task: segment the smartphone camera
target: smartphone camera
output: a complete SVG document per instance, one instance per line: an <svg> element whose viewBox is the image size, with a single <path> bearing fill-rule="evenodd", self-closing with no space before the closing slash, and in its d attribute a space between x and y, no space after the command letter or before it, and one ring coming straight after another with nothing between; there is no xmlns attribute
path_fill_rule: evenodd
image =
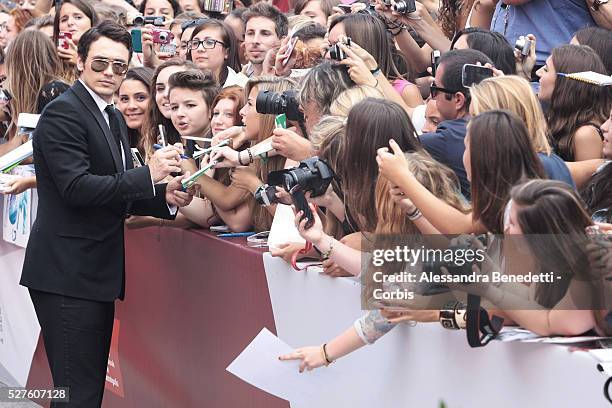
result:
<svg viewBox="0 0 612 408"><path fill-rule="evenodd" d="M431 68L432 76L435 77L437 68L438 67L441 56L441 52L438 50L433 50L431 54Z"/></svg>
<svg viewBox="0 0 612 408"><path fill-rule="evenodd" d="M58 47L64 49L69 49L70 46L68 41L72 41L72 33L68 32L59 32L58 35Z"/></svg>

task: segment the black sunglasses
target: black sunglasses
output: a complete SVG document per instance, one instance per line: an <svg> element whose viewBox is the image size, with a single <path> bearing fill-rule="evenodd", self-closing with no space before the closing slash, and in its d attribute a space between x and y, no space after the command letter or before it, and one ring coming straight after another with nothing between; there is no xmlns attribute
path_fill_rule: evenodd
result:
<svg viewBox="0 0 612 408"><path fill-rule="evenodd" d="M93 71L98 72L102 72L106 70L108 66L112 64L112 72L116 75L124 75L128 70L128 64L124 62L120 61L112 61L105 59L93 59L91 63L91 67Z"/></svg>
<svg viewBox="0 0 612 408"><path fill-rule="evenodd" d="M448 89L441 87L436 86L433 82L430 86L430 94L432 98L435 98L439 92L445 93L448 94L454 94L461 91L457 91Z"/></svg>

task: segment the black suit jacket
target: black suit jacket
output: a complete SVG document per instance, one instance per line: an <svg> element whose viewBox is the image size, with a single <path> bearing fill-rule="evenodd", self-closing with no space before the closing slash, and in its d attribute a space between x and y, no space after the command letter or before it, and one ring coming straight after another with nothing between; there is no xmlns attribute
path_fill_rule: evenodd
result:
<svg viewBox="0 0 612 408"><path fill-rule="evenodd" d="M102 114L85 87L78 80L71 88L47 106L40 119L33 139L34 159L39 197L37 217L32 228L28 244L20 283L32 289L98 301L111 301L124 296L124 220L128 212L137 215L151 215L161 218L172 219L165 200L165 184L156 185L154 194L149 167L133 168L125 123L121 121L122 144L126 152L126 172L124 170L120 151Z"/></svg>

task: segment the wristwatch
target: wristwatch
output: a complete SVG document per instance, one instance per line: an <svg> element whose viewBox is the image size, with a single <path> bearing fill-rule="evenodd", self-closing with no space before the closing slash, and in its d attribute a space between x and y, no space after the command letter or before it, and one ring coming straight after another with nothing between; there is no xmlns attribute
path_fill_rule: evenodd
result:
<svg viewBox="0 0 612 408"><path fill-rule="evenodd" d="M594 1L590 8L591 8L592 11L597 12L602 5L607 4L609 0L594 0Z"/></svg>
<svg viewBox="0 0 612 408"><path fill-rule="evenodd" d="M455 301L451 301L444 305L440 311L439 320L442 326L446 329L455 330L461 329L455 320L455 311L459 302Z"/></svg>

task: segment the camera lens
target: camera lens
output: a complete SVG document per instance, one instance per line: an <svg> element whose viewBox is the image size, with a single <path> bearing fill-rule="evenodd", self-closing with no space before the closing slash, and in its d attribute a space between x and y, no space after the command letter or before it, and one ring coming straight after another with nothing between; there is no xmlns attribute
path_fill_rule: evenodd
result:
<svg viewBox="0 0 612 408"><path fill-rule="evenodd" d="M330 52L330 58L337 61L341 61L346 58L346 56L342 49L340 48L338 44L335 44L331 47Z"/></svg>
<svg viewBox="0 0 612 408"><path fill-rule="evenodd" d="M160 32L159 35L159 40L162 41L166 41L168 38L168 33L166 32Z"/></svg>
<svg viewBox="0 0 612 408"><path fill-rule="evenodd" d="M408 14L416 11L416 7L413 0L409 5L409 1L398 1L393 7L394 11L401 14Z"/></svg>

